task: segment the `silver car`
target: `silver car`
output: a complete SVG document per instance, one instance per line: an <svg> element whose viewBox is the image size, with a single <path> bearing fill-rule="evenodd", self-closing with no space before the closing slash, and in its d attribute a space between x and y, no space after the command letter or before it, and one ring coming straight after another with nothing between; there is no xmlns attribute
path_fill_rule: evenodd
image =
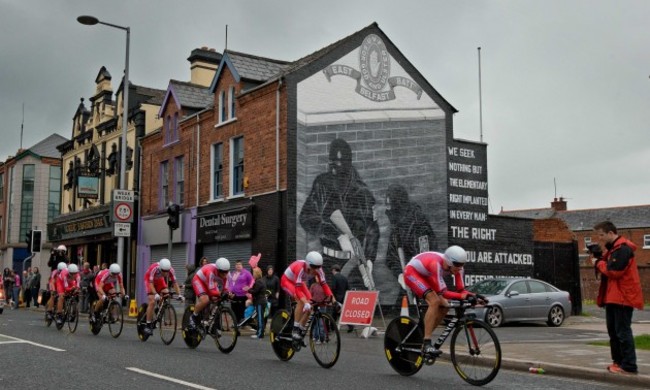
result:
<svg viewBox="0 0 650 390"><path fill-rule="evenodd" d="M488 305L482 308L478 307L472 310L478 318L483 319L493 327L500 327L504 322L527 321L545 321L550 326L559 327L570 314L572 309L570 294L566 291L562 291L548 283L536 279L520 278L496 278L484 280L468 288L469 291L486 296L489 300Z"/></svg>

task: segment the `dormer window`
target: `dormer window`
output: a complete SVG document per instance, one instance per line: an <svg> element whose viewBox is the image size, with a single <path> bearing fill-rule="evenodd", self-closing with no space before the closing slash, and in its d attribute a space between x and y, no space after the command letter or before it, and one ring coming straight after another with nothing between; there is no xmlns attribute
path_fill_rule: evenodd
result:
<svg viewBox="0 0 650 390"><path fill-rule="evenodd" d="M236 118L235 109L235 88L233 85L229 90L229 94L230 112L230 119L232 119Z"/></svg>

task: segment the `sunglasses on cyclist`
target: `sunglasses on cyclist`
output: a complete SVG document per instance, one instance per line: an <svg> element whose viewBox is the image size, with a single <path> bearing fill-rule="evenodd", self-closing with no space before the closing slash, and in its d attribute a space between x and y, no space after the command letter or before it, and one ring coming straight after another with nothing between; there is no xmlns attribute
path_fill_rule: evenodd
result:
<svg viewBox="0 0 650 390"><path fill-rule="evenodd" d="M452 264L453 266L458 268L462 268L464 267L464 263L454 262L452 262Z"/></svg>

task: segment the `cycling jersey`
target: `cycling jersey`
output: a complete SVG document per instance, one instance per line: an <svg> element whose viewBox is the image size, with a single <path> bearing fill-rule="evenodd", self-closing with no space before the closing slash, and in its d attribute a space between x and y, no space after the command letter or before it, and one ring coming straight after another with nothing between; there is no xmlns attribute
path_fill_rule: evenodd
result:
<svg viewBox="0 0 650 390"><path fill-rule="evenodd" d="M123 285L122 275L120 274L115 275L111 273L109 269L104 269L97 274L94 281L96 290L99 291L99 286L102 285L102 292L106 293L115 288L116 284Z"/></svg>
<svg viewBox="0 0 650 390"><path fill-rule="evenodd" d="M49 290L52 291L56 291L56 282L59 271L60 270L56 269L51 272L49 281L48 282Z"/></svg>
<svg viewBox="0 0 650 390"><path fill-rule="evenodd" d="M432 290L436 293L448 299L462 299L462 293L464 289L463 277L464 273L462 268L458 273L454 274L455 285L457 292L449 291L443 278L452 272L444 270L442 265L445 261L442 253L432 252L425 252L419 254L412 258L406 266L404 272L404 279L407 286L419 297L423 297L425 293Z"/></svg>
<svg viewBox="0 0 650 390"><path fill-rule="evenodd" d="M71 292L74 289L79 287L80 283L80 273L70 274L68 270L64 269L59 273L57 274L56 281L56 290L58 294L62 294Z"/></svg>
<svg viewBox="0 0 650 390"><path fill-rule="evenodd" d="M145 274L144 279L147 294L152 294L159 293L168 287L166 278L169 279L169 284L173 284L176 282L175 277L175 273L173 267L170 270L167 278L163 274L160 268L158 262L151 264ZM155 291L151 291L150 283L154 284Z"/></svg>
<svg viewBox="0 0 650 390"><path fill-rule="evenodd" d="M196 272L192 280L192 286L196 296L199 296L207 294L210 298L220 296L220 293L218 283L220 279L224 292L227 292L226 283L228 278L219 276L219 271L216 264L206 264Z"/></svg>
<svg viewBox="0 0 650 390"><path fill-rule="evenodd" d="M295 260L285 271L281 280L281 287L293 298L302 299L303 297L311 301L311 294L306 285L307 277L307 267L309 267L305 260ZM320 283L322 286L326 296L329 297L333 296L332 292L326 281L322 267L316 270L316 282Z"/></svg>

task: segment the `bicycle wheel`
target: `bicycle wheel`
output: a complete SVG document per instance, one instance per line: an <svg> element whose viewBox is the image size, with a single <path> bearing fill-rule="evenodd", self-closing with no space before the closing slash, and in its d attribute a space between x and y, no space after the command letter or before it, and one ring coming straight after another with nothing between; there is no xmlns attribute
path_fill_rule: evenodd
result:
<svg viewBox="0 0 650 390"><path fill-rule="evenodd" d="M142 303L139 308L137 317L136 326L139 339L144 342L149 338L149 335L143 331L143 330L146 325L146 312L148 307L148 303Z"/></svg>
<svg viewBox="0 0 650 390"><path fill-rule="evenodd" d="M403 376L409 376L415 374L422 368L423 362L422 350L423 340L423 330L416 320L406 317L399 317L392 320L387 327L384 338L384 344L385 354L389 363L393 369Z"/></svg>
<svg viewBox="0 0 650 390"><path fill-rule="evenodd" d="M221 307L218 314L216 327L217 331L214 337L215 342L219 350L223 353L230 353L235 347L239 333L235 315L233 311L228 307Z"/></svg>
<svg viewBox="0 0 650 390"><path fill-rule="evenodd" d="M76 330L78 325L79 315L78 301L76 299L69 301L66 311L66 316L65 316L68 326L70 333L74 333Z"/></svg>
<svg viewBox="0 0 650 390"><path fill-rule="evenodd" d="M119 302L113 300L108 304L107 320L110 334L114 338L119 337L122 331L123 325L123 312L121 306Z"/></svg>
<svg viewBox="0 0 650 390"><path fill-rule="evenodd" d="M470 320L458 326L452 335L450 349L451 361L456 371L463 380L470 384L477 386L481 386L487 384L495 378L500 368L501 362L501 353L500 344L496 335L489 325L479 320Z"/></svg>
<svg viewBox="0 0 650 390"><path fill-rule="evenodd" d="M45 322L47 327L51 326L51 325L53 321L53 317L51 317L46 308L45 315Z"/></svg>
<svg viewBox="0 0 650 390"><path fill-rule="evenodd" d="M292 345L292 335L293 321L289 311L280 308L273 317L271 322L269 338L274 352L279 359L283 361L288 361L295 355L295 351Z"/></svg>
<svg viewBox="0 0 650 390"><path fill-rule="evenodd" d="M334 366L338 359L341 345L339 331L335 321L328 313L316 313L311 324L309 333L310 339L310 346L312 353L319 365L325 368L330 368Z"/></svg>
<svg viewBox="0 0 650 390"><path fill-rule="evenodd" d="M170 303L165 303L160 311L162 311L159 315L160 337L165 345L169 345L174 339L176 334L176 330L177 322L176 313L174 308Z"/></svg>
<svg viewBox="0 0 650 390"><path fill-rule="evenodd" d="M185 309L182 321L182 337L184 341L189 348L194 349L200 344L202 340L202 336L200 331L196 330L188 330L189 319L193 312L195 307L194 305L191 305Z"/></svg>

